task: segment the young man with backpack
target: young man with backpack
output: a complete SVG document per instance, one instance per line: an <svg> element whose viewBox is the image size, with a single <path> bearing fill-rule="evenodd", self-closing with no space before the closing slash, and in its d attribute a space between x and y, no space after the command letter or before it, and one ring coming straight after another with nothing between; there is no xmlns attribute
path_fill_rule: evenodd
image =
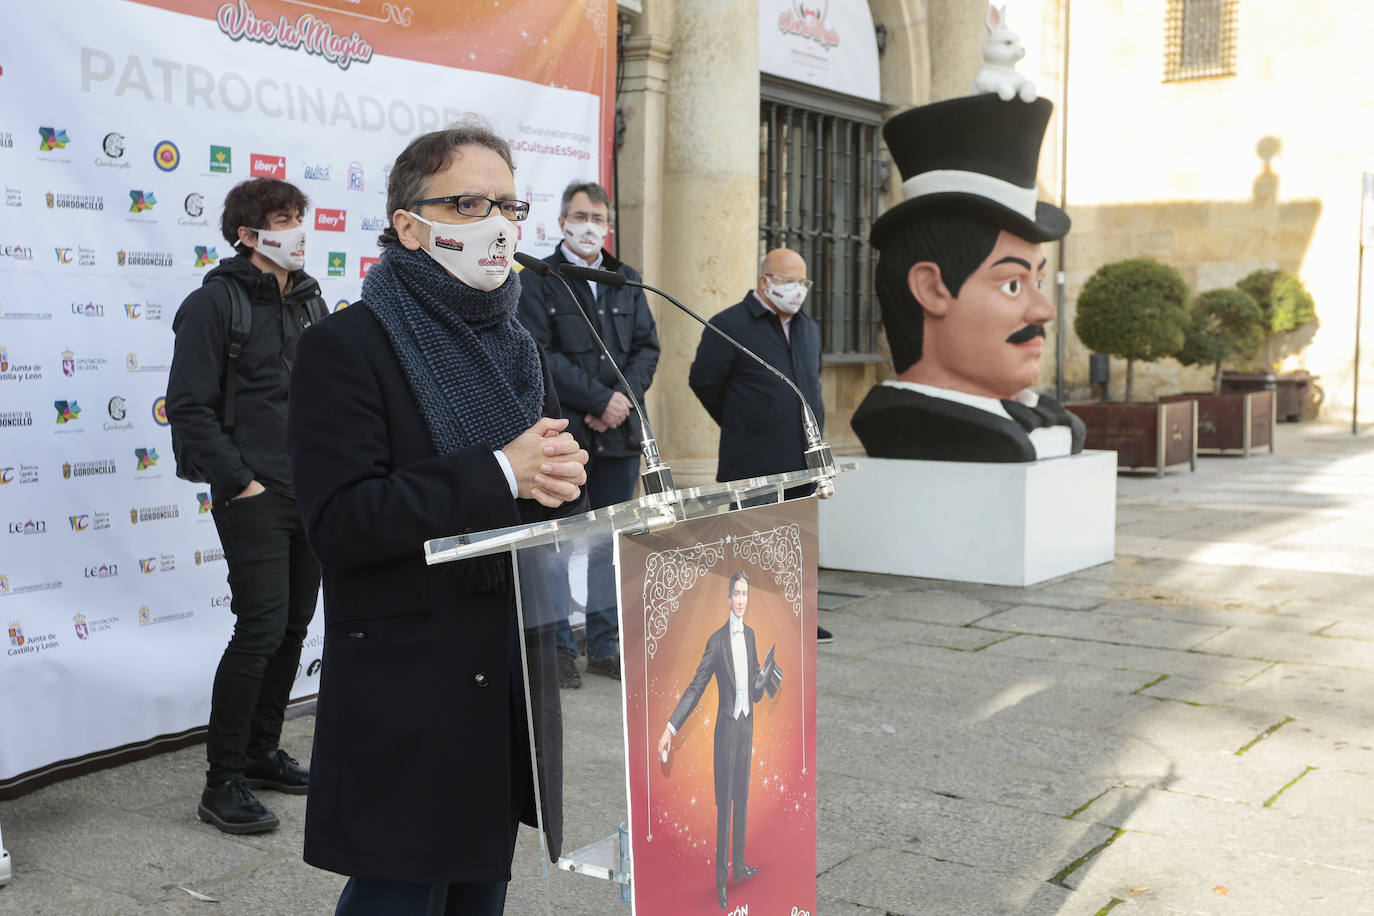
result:
<svg viewBox="0 0 1374 916"><path fill-rule="evenodd" d="M306 541L294 495L286 438L289 380L300 332L328 313L317 282L303 270L306 233L302 221L309 201L295 185L272 179L252 179L231 188L224 205L220 231L238 253L215 267L181 305L172 324L176 337L166 401L179 477L210 484L213 517L225 555L235 624L214 678L207 743L207 780L198 809L199 818L230 834L253 833L275 829L279 819L253 795L254 787L304 795L310 771L278 747L283 719L306 631L315 609L321 570Z"/></svg>

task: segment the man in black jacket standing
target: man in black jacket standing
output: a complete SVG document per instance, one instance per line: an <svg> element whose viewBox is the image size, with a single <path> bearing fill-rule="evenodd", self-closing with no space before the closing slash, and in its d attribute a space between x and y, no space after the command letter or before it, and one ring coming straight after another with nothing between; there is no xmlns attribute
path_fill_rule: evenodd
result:
<svg viewBox="0 0 1374 916"><path fill-rule="evenodd" d="M802 408L794 392L779 379L713 331L704 330L689 375L689 385L706 410L721 428L717 480L725 482L804 469L806 448ZM714 316L710 322L790 378L803 393L819 425L824 426L824 405L820 388L821 342L817 322L800 309L810 288L805 259L795 250L780 248L768 252L761 265L757 285L743 300ZM829 631L818 627L818 641L828 642L834 639Z"/></svg>
<svg viewBox="0 0 1374 916"><path fill-rule="evenodd" d="M253 179L235 186L226 197L220 231L239 253L217 266L179 308L173 324L176 338L167 394L167 416L178 441L178 474L210 483L214 519L225 555L235 624L214 678L207 744L207 780L198 809L199 818L228 833L254 833L275 829L279 819L254 796L252 788L271 788L294 795L307 792L310 771L279 748L280 733L305 634L317 603L321 569L306 541L295 499L286 444L287 396L297 339L311 320L306 304L319 296L319 285L304 270L306 196L292 184L272 179ZM233 284L245 293L252 309L249 333L236 360L228 357L233 307ZM226 394L232 392L232 424L226 424Z"/></svg>
<svg viewBox="0 0 1374 916"><path fill-rule="evenodd" d="M640 467L642 427L630 400L587 326L590 319L641 405L653 378L660 352L656 326L642 290L629 287L615 288L576 279L568 281L578 301L572 304L557 279L537 277L531 272L523 274L519 318L547 355L569 431L591 456L586 468L588 508L597 508L632 499ZM593 182L573 182L563 191L559 223L564 239L545 261L555 267L566 262L612 271L638 283L640 275L603 248L603 240L612 227L610 198L602 186ZM619 679L618 621L610 543L596 543L588 560L586 646L587 670ZM558 626L561 683L567 687L581 686L575 662L578 648L565 618ZM566 574L562 565L550 571L555 603L568 606Z"/></svg>

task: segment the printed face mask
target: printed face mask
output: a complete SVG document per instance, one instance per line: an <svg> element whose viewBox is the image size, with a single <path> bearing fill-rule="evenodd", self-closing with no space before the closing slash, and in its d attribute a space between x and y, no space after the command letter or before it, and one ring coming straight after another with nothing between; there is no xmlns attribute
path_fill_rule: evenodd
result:
<svg viewBox="0 0 1374 916"><path fill-rule="evenodd" d="M256 229L258 237L256 251L286 270L298 270L303 268L305 263L305 253L306 231L304 227L279 230Z"/></svg>
<svg viewBox="0 0 1374 916"><path fill-rule="evenodd" d="M601 248L608 229L607 225L599 225L590 221L580 223L564 222L564 236L567 246L582 257L589 257Z"/></svg>
<svg viewBox="0 0 1374 916"><path fill-rule="evenodd" d="M495 211L489 217L473 223L455 224L430 221L408 210L414 218L430 227L430 239L424 250L457 280L474 289L490 291L502 285L509 274L511 258L515 247L516 231L512 223Z"/></svg>
<svg viewBox="0 0 1374 916"><path fill-rule="evenodd" d="M799 311L808 293L808 288L799 282L793 282L781 284L774 283L771 279L766 281L766 289L768 297L773 305L786 314L791 315Z"/></svg>

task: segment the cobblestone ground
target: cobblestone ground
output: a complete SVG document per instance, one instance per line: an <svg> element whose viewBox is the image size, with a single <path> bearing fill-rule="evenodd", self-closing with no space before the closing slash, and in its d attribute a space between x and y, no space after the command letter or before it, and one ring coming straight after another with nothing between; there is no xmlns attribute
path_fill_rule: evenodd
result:
<svg viewBox="0 0 1374 916"><path fill-rule="evenodd" d="M1117 561L1025 589L824 571L822 624L836 632L836 643L820 648L819 912L831 916L995 914L1374 914L1374 651L1374 436L1352 440L1346 428L1281 425L1277 455L1202 459L1197 472L1119 479ZM191 748L48 787L0 808L5 844L14 855L15 880L0 892L0 914L330 913L342 880L300 862L303 799L271 795L283 826L268 836L229 838L196 821L203 749ZM569 795L577 802L624 793L615 755L621 702L614 682L588 675L583 690L566 694L569 719L584 724L570 741ZM563 874L554 913L628 913L609 883ZM544 912L538 851L529 835L519 850L508 913ZM314 719L289 721L285 745L305 758ZM568 832L586 839L613 829L604 816L577 814Z"/></svg>

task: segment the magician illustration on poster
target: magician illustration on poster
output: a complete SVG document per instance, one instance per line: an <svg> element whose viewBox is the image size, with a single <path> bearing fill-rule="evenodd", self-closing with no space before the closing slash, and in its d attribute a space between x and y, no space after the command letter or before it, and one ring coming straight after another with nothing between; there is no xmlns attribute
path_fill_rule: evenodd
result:
<svg viewBox="0 0 1374 916"><path fill-rule="evenodd" d="M635 914L814 913L816 897L816 504L809 499L690 521L661 534L619 539L629 794Z"/></svg>

